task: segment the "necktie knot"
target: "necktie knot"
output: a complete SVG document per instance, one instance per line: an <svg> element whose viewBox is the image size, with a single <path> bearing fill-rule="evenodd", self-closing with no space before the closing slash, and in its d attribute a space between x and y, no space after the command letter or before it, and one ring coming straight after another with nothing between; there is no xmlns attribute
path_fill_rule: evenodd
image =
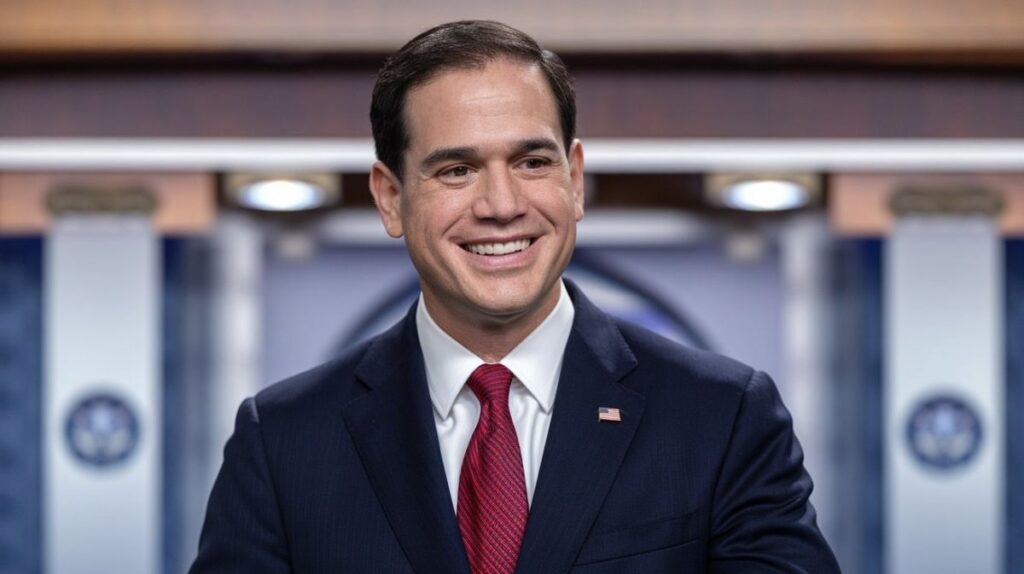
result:
<svg viewBox="0 0 1024 574"><path fill-rule="evenodd" d="M470 376L467 384L482 404L497 401L507 403L508 399L510 386L513 376L512 372L502 364L483 364L474 371Z"/></svg>

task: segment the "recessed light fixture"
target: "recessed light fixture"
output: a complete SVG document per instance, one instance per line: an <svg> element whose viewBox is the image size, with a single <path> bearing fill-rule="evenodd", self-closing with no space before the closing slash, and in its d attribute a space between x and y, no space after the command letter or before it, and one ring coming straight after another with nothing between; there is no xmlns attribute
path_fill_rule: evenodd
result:
<svg viewBox="0 0 1024 574"><path fill-rule="evenodd" d="M225 186L228 196L236 203L245 208L262 211L283 212L303 211L327 207L336 203L340 198L340 185L337 177L331 174L230 174L226 177Z"/></svg>
<svg viewBox="0 0 1024 574"><path fill-rule="evenodd" d="M818 177L812 174L712 174L706 178L705 182L709 200L718 205L733 209L745 211L763 212L792 210L805 207L815 202L820 195L820 182Z"/></svg>

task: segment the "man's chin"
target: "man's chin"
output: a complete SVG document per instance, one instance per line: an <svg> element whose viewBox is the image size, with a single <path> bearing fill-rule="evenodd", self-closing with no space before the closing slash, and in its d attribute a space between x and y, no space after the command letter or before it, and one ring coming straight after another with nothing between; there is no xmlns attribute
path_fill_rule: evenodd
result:
<svg viewBox="0 0 1024 574"><path fill-rule="evenodd" d="M516 302L506 301L497 302L491 301L480 301L476 307L476 314L482 318L490 319L496 322L506 323L530 314L534 307L530 305L517 301Z"/></svg>
<svg viewBox="0 0 1024 574"><path fill-rule="evenodd" d="M498 323L508 323L530 317L537 313L543 312L546 308L552 305L547 294L538 289L534 289L521 292L509 293L502 293L500 297L495 297L494 293L477 298L475 307L479 315L490 319Z"/></svg>

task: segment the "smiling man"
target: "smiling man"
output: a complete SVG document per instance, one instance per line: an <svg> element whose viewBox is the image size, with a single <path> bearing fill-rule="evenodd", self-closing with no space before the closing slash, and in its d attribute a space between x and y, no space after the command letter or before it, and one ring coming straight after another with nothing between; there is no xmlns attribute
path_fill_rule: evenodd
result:
<svg viewBox="0 0 1024 574"><path fill-rule="evenodd" d="M561 276L574 249L576 224L583 216L582 147L578 141L563 141L556 104L543 70L504 55L466 69L453 69L408 91L403 112L409 144L399 164L390 167L378 161L371 174L371 188L389 235L403 237L419 274L425 308L443 331L487 362L499 362L550 314L559 299Z"/></svg>
<svg viewBox="0 0 1024 574"><path fill-rule="evenodd" d="M571 79L559 58L519 31L495 22L467 21L441 25L417 36L386 62L378 77L370 113L379 161L371 168L370 185L387 233L403 238L420 277L422 297L401 323L334 361L273 386L243 403L211 498L194 572L580 573L625 572L839 572L808 501L811 487L788 415L771 380L762 373L725 358L681 347L638 327L616 321L595 308L578 289L560 278L574 249L577 222L583 217L583 147L575 137L575 103Z"/></svg>

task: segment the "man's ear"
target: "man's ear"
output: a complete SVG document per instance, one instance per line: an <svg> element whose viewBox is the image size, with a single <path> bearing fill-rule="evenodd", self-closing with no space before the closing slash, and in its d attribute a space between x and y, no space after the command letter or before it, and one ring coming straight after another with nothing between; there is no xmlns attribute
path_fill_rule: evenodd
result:
<svg viewBox="0 0 1024 574"><path fill-rule="evenodd" d="M403 236L403 230L401 216L401 181L386 165L378 161L373 164L369 178L369 185L378 211L386 231L392 237L397 238Z"/></svg>
<svg viewBox="0 0 1024 574"><path fill-rule="evenodd" d="M568 156L569 162L571 185L576 215L576 221L583 220L585 195L584 184L584 157L582 145L579 139L575 139L571 145Z"/></svg>

